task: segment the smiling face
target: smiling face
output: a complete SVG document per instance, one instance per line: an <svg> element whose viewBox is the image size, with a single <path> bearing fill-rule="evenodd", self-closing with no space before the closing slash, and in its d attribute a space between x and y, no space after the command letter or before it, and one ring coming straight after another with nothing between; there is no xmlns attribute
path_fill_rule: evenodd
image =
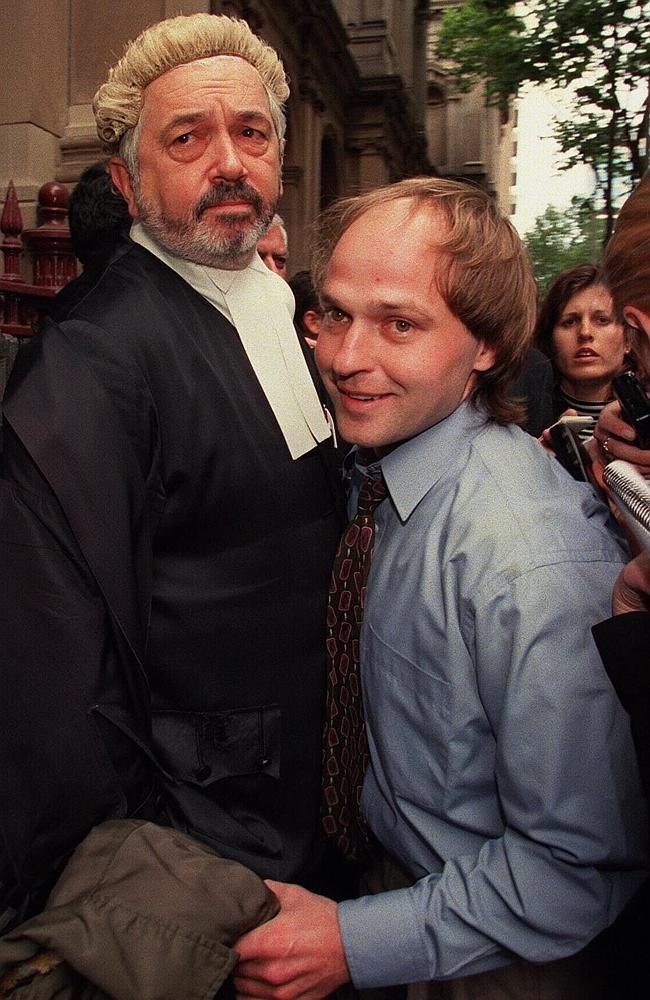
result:
<svg viewBox="0 0 650 1000"><path fill-rule="evenodd" d="M569 394L586 401L602 400L611 397L611 378L623 369L626 346L623 326L614 319L611 297L604 286L597 284L580 290L571 297L560 312L552 334L553 353L555 364L561 376L560 384Z"/></svg>
<svg viewBox="0 0 650 1000"><path fill-rule="evenodd" d="M473 389L476 372L489 369L494 361L494 352L475 337L448 308L433 282L436 270L448 266L443 257L430 245L443 221L431 207L415 206L412 199L400 199L368 210L348 227L334 249L321 293L325 310L316 347L316 360L336 410L338 428L344 439L383 454L450 415Z"/></svg>
<svg viewBox="0 0 650 1000"><path fill-rule="evenodd" d="M129 204L131 215L140 219L159 242L178 256L200 263L231 269L244 267L253 256L258 241L272 219L280 192L280 148L263 83L257 71L242 59L230 56L215 56L179 66L161 75L146 88L139 127L138 178L132 178L123 160L114 157L110 163L112 178Z"/></svg>

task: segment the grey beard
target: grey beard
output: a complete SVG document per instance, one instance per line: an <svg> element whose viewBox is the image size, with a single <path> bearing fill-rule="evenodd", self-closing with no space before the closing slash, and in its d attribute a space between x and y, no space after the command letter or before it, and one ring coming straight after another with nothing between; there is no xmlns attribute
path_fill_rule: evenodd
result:
<svg viewBox="0 0 650 1000"><path fill-rule="evenodd" d="M200 199L190 217L172 218L151 205L139 191L135 192L140 221L159 244L175 255L201 265L230 269L242 267L242 259L254 252L259 240L267 230L277 207L277 201L265 204L259 193L244 182L236 182L229 185L219 185ZM243 222L239 214L221 215L218 221L219 228L202 220L203 214L207 208L220 204L234 197L248 201L255 211L256 217L253 222Z"/></svg>

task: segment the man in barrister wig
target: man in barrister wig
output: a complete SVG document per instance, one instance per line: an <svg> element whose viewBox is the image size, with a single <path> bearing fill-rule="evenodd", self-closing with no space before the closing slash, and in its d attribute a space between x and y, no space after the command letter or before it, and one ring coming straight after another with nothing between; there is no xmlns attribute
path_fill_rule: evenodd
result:
<svg viewBox="0 0 650 1000"><path fill-rule="evenodd" d="M94 109L113 182L127 201L133 225L92 287L58 326L50 322L21 353L6 399L0 561L8 582L2 628L3 681L0 714L0 875L3 909L10 923L37 911L68 855L95 823L108 818L137 817L175 826L260 874L316 886L327 884L319 822L320 746L325 677L325 603L330 570L341 528L332 436L292 325L293 299L286 282L265 267L255 248L272 220L280 194L287 80L279 57L240 20L203 14L160 21L131 43L95 97Z"/></svg>

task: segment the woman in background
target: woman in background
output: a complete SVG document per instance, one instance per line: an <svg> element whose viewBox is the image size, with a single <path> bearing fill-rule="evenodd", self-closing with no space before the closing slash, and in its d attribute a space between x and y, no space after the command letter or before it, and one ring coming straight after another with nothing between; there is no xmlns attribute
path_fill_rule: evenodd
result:
<svg viewBox="0 0 650 1000"><path fill-rule="evenodd" d="M569 407L581 416L591 416L595 422L604 406L613 398L612 378L629 366L629 353L623 322L615 317L612 300L598 269L589 263L568 269L557 276L550 287L540 309L535 331L536 345L551 358L555 374L555 385L553 397L553 419L557 420ZM590 437L593 429L587 428L580 434L583 439Z"/></svg>

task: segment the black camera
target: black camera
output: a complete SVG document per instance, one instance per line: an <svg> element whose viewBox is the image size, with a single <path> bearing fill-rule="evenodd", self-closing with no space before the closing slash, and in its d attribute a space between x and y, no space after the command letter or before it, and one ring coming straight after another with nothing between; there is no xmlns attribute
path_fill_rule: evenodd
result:
<svg viewBox="0 0 650 1000"><path fill-rule="evenodd" d="M612 383L614 391L621 405L624 415L634 428L636 432L636 442L641 449L650 449L650 402L640 383L632 372L625 372L614 377Z"/></svg>
<svg viewBox="0 0 650 1000"><path fill-rule="evenodd" d="M596 421L591 417L568 416L562 418L550 427L550 438L556 457L564 467L577 481L589 481L587 471L590 461L579 439L580 432L585 429L593 429Z"/></svg>

